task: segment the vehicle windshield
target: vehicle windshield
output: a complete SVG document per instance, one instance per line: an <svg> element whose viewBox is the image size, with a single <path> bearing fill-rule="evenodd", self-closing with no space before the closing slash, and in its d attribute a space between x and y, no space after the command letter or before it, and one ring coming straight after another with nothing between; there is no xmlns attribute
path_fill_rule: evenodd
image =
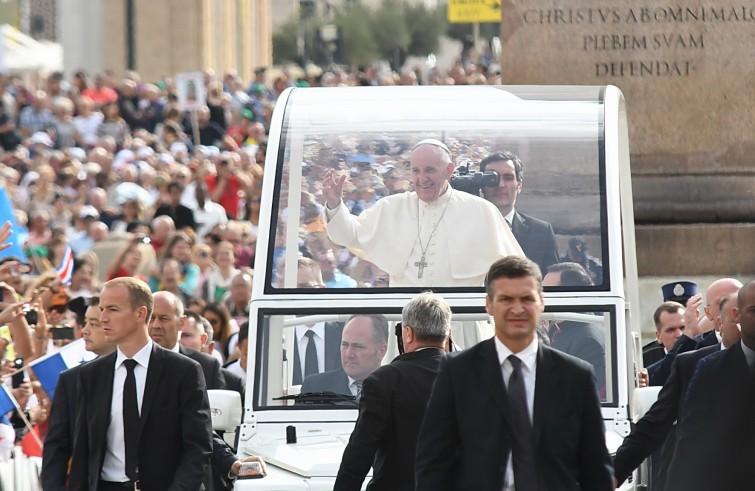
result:
<svg viewBox="0 0 755 491"><path fill-rule="evenodd" d="M448 215L425 219L422 197L406 199L405 204L379 207L381 201L414 194L415 186L427 184L412 161L412 150L417 143L432 138L447 146L455 171L450 192L457 195L481 195L502 213L512 212L494 226L508 225L525 253L545 270L555 262L579 262L589 273L590 282L549 287L548 291L605 291L609 289L605 162L602 157L603 106L596 87L570 93L570 100L551 101L548 93L529 93L490 88L469 92L458 86L454 92L445 89L378 91L367 94L328 89L291 92L283 116L272 213L265 292L273 294L295 289L315 291L321 287L355 293L365 288L430 287L436 289L482 287L482 275L459 280L456 263L469 264L479 257L491 242L490 224L476 207L465 213L447 204ZM380 209L375 230L358 229L363 246L355 247L336 236L329 224L333 211L326 211L326 175L332 170L337 181L343 175L343 213L354 216ZM422 269L450 263L451 273L436 280L422 274ZM499 153L502 161L491 161L485 171L497 173L492 177L479 174L481 161ZM312 261L320 274L301 274L301 257ZM444 241L434 258L427 244L432 236ZM392 278L403 274L416 276L414 283ZM401 256L398 272L389 271Z"/></svg>
<svg viewBox="0 0 755 491"><path fill-rule="evenodd" d="M306 309L296 310L262 309L258 312L256 352L249 354L255 365L254 410L355 409L358 390L354 382L362 380L380 366L390 362L400 353L395 328L401 317L401 308L383 308L378 311L335 309ZM614 306L580 306L556 306L547 308L538 327L538 334L544 343L584 360L592 365L603 406L615 406L618 400L616 342L616 310ZM452 350L465 349L493 335L493 326L484 310L480 308L455 308L452 326ZM310 337L315 340L316 354L308 351Z"/></svg>

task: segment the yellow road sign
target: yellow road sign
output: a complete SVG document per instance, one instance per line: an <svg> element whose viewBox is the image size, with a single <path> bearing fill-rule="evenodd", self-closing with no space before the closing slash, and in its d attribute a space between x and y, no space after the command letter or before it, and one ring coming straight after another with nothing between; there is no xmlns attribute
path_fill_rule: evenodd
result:
<svg viewBox="0 0 755 491"><path fill-rule="evenodd" d="M501 0L448 0L448 21L451 23L469 23L492 22L501 22Z"/></svg>

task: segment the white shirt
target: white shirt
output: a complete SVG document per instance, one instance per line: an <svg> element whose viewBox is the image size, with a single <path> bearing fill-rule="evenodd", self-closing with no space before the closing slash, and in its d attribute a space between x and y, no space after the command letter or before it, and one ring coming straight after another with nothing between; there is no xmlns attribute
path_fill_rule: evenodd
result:
<svg viewBox="0 0 755 491"><path fill-rule="evenodd" d="M241 367L240 362L240 360L236 360L227 366L225 368L232 372L241 377L245 380L246 378L246 374L245 370Z"/></svg>
<svg viewBox="0 0 755 491"><path fill-rule="evenodd" d="M118 347L113 378L113 391L112 395L110 421L107 431L106 450L100 476L101 481L122 482L129 480L125 472L125 451L123 413L123 388L126 378L127 370L123 363L127 358ZM153 343L150 339L146 345L134 355L133 359L137 362L134 372L137 394L137 401L140 415L148 369Z"/></svg>
<svg viewBox="0 0 755 491"><path fill-rule="evenodd" d="M315 334L312 339L315 343L317 354L318 373L322 373L325 371L324 364L324 344L325 326L323 322L317 323L310 327L306 326L296 326L296 333L297 347L300 363L302 381L305 377L305 370L306 350L309 342L309 338L305 334L308 330L312 330Z"/></svg>
<svg viewBox="0 0 755 491"><path fill-rule="evenodd" d="M529 416L531 424L533 420L533 413L535 389L537 357L538 343L537 335L532 342L523 350L517 353L514 353L499 340L497 336L493 336L505 386L508 391L508 382L513 370L512 364L507 360L510 355L514 354L522 361L522 372L526 395ZM504 485L504 490L514 487L514 478L512 457L509 453L506 470Z"/></svg>

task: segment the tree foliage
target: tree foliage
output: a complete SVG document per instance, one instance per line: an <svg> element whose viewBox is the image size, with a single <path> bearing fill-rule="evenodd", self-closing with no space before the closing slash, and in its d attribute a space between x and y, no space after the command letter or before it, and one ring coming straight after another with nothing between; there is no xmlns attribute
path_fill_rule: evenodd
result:
<svg viewBox="0 0 755 491"><path fill-rule="evenodd" d="M367 64L380 59L388 59L393 63L403 61L406 55L426 56L437 51L440 37L447 29L444 9L427 9L423 4L411 5L393 0L385 0L376 8L371 8L356 2L343 4L334 11L333 23L339 28L339 41L334 62L355 66ZM276 64L295 61L301 62L297 47L297 37L302 30L306 40L306 58L316 63L325 64L329 61L318 35L318 28L325 23L317 13L303 22L298 13L276 29L273 35L273 60Z"/></svg>

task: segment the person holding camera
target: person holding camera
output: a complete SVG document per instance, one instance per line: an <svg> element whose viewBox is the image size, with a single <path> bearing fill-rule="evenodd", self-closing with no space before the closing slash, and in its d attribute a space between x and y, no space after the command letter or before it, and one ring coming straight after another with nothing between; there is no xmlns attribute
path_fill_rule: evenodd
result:
<svg viewBox="0 0 755 491"><path fill-rule="evenodd" d="M327 171L324 178L323 191L326 201L326 229L332 241L347 248L357 256L371 262L389 274L391 287L474 286L481 286L490 263L503 256L524 254L498 210L485 200L467 193L453 190L448 183L455 168L449 150L445 144L435 139L425 139L416 144L411 153L412 184L415 191L385 197L358 216L351 215L342 200L345 177L336 178L334 170Z"/></svg>
<svg viewBox="0 0 755 491"><path fill-rule="evenodd" d="M480 168L481 172L494 171L498 176L497 186L482 186L483 197L495 205L510 227L514 236L523 250L526 257L538 264L542 274L546 272L549 266L560 262L554 231L550 223L520 212L515 209L516 201L523 188L523 165L521 159L512 153L504 151L491 154L480 162Z"/></svg>

